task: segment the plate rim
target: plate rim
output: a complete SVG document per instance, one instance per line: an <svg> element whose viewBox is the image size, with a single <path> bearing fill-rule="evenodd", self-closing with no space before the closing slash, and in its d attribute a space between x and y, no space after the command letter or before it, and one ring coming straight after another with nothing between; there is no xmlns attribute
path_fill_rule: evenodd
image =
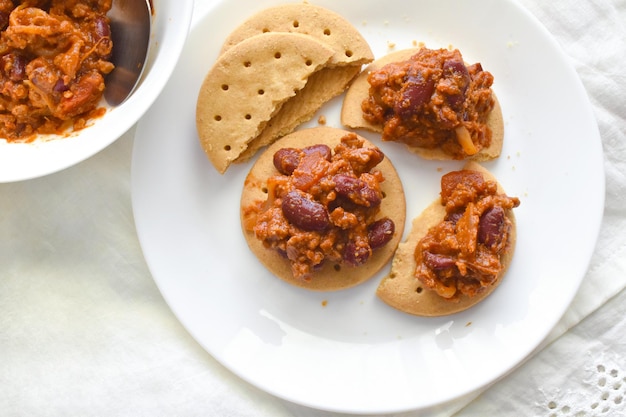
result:
<svg viewBox="0 0 626 417"><path fill-rule="evenodd" d="M280 398L314 408L330 411L351 413L356 412L361 414L398 412L411 411L420 409L424 409L442 404L460 397L457 395L449 398L442 402L438 402L422 406L397 409L393 408L382 410L355 410L331 408L326 408L317 404L307 403L301 399L296 399L283 396L280 392L274 391L265 386L259 386L258 381L252 380L245 373L238 369L234 369L227 365L229 370L239 377L249 382L267 392ZM549 39L561 54L565 55L557 42L542 24L529 12L517 3L511 0L505 2L510 6L516 8L518 13L523 13L525 17L531 19L536 29L542 30L544 35ZM195 18L191 28L191 33L194 33L197 25L200 24L221 4L226 2L222 0L214 2L213 6L203 11L202 15ZM586 261L585 271L581 275L576 286L571 288L571 293L566 304L569 307L583 280L594 252L592 248ZM214 352L199 340L196 330L188 327L188 325L179 319L188 332L210 353L220 362L223 363ZM548 336L550 330L556 325L563 315L567 310L566 306L558 317L551 317L549 328L540 338L540 340L535 347ZM602 156L602 149L601 139L592 109L588 97L585 106L593 120L600 148L600 156ZM603 210L600 208L598 215L594 222L597 226L595 227L594 246L599 234ZM467 390L466 392L461 393L461 397L472 393L483 388L494 380L491 380ZM528 355L532 354L532 350L515 360L505 374L509 372L522 362ZM604 208L604 172L602 169L601 183L596 185L601 189L600 193L603 197L599 205ZM586 98L586 93L583 85L572 66L569 67L574 74L580 85L577 87L582 88ZM149 263L149 267L160 290L161 288L160 283L156 276L157 272L153 271ZM167 296L163 294L172 310L176 313L176 309L171 305ZM133 173L135 165L135 144L133 150ZM133 191L133 211L135 214L135 194ZM136 137L142 127L142 121L139 122ZM143 250L144 242L139 239Z"/></svg>

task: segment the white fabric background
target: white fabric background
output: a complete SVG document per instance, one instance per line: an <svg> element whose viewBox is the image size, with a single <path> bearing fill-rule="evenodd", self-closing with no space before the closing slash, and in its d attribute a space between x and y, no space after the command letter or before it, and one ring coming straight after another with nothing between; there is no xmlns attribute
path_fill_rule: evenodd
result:
<svg viewBox="0 0 626 417"><path fill-rule="evenodd" d="M81 164L47 177L13 184L0 184L0 416L293 416L338 417L332 413L321 412L281 401L239 380L212 358L186 332L169 310L150 276L135 234L130 195L130 165L133 129L104 151ZM531 359L476 398L462 399L428 415L447 416L626 416L626 291L626 167L626 70L626 0L520 0L550 31L570 57L588 92L597 117L605 151L606 175L606 208L600 239L585 281L573 304L545 344ZM211 0L195 0L198 10L211 6ZM414 412L395 416L416 417L426 414Z"/></svg>

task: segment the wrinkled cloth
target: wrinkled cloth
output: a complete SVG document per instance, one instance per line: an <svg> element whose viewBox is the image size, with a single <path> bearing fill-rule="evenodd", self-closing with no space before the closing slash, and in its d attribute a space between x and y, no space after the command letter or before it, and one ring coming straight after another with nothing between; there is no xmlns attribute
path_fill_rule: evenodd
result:
<svg viewBox="0 0 626 417"><path fill-rule="evenodd" d="M135 232L130 195L130 169L134 129L86 162L47 177L0 186L0 416L164 416L339 417L334 413L324 412L285 402L250 385L228 371L199 346L172 314L150 275ZM433 413L407 412L393 417L452 416L626 416L626 276L626 125L623 96L626 88L626 0L520 1L555 37L573 64L587 90L599 126L605 154L606 186L606 207L597 247L579 293L559 324L535 353L516 369L480 393L447 404ZM211 6L213 0L196 0L197 14Z"/></svg>

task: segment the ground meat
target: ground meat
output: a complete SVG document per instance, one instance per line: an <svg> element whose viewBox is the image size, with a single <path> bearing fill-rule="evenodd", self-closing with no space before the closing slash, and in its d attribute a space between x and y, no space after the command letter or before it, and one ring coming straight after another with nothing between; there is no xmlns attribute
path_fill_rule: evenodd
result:
<svg viewBox="0 0 626 417"><path fill-rule="evenodd" d="M415 250L416 276L425 286L436 291L441 297L456 302L462 294L471 297L477 294L484 288L494 283L504 267L501 261L502 257L510 248L510 234L513 226L506 214L520 204L519 199L498 193L497 184L493 181L486 181L479 172L463 170L449 173L442 177L441 203L445 206L446 215L442 222L430 229L425 237L421 239Z"/></svg>
<svg viewBox="0 0 626 417"><path fill-rule="evenodd" d="M0 136L10 141L32 140L38 133L59 133L69 127L80 128L84 126L87 119L102 114L102 109L96 109L104 90L104 76L113 70L113 65L110 61L112 49L109 21L106 14L111 7L111 0L71 0L23 1L17 7L12 1L0 0L0 25L2 29L0 36Z"/></svg>
<svg viewBox="0 0 626 417"><path fill-rule="evenodd" d="M490 145L492 132L485 122L495 103L492 93L493 76L488 72L483 70L480 64L466 65L459 51L443 49L433 50L423 48L407 61L389 64L369 74L370 92L369 96L362 104L364 118L371 123L383 126L383 140L403 142L410 146L424 148L440 148L454 159L462 159L477 152Z"/></svg>

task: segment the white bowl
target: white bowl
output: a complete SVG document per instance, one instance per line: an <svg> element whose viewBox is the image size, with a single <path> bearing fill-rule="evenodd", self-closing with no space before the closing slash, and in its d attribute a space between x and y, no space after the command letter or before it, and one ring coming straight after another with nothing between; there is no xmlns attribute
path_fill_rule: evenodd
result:
<svg viewBox="0 0 626 417"><path fill-rule="evenodd" d="M38 139L30 143L7 143L4 139L0 139L0 182L12 182L44 176L61 170L76 164L94 155L115 141L136 123L152 105L170 78L185 43L191 22L193 7L193 0L151 0L154 7L149 57L139 85L128 99L120 105L111 109L102 117L95 120L91 126L65 137Z"/></svg>

